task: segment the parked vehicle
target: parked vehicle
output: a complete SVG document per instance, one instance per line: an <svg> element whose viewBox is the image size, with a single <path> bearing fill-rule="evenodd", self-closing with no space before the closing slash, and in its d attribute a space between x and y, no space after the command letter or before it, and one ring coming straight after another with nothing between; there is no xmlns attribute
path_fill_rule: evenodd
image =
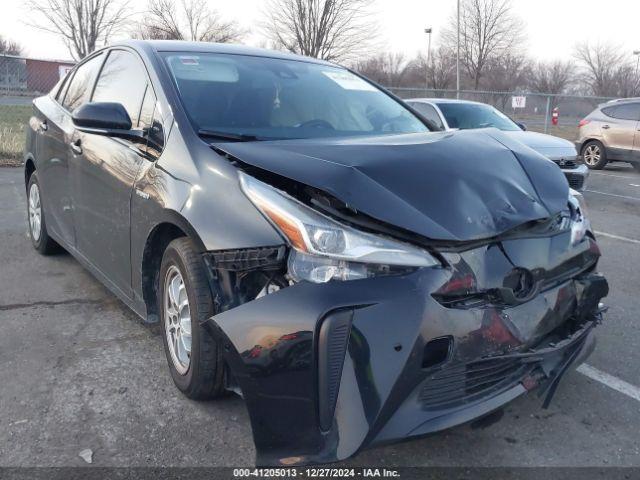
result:
<svg viewBox="0 0 640 480"><path fill-rule="evenodd" d="M578 149L582 154L585 163L590 169L601 170L608 162L617 161L630 163L636 170L640 171L640 128L640 99L636 98L614 100L601 105L579 122L579 136L576 145Z"/></svg>
<svg viewBox="0 0 640 480"><path fill-rule="evenodd" d="M435 123L438 127L446 130L487 128L491 127L498 128L510 137L524 144L540 153L551 160L559 166L565 175L571 188L580 191L584 189L589 172L587 167L579 163L579 156L573 143L558 137L540 133L527 131L525 124L517 123L495 108L486 104L463 100L430 98L416 99L406 100L409 104L425 117Z"/></svg>
<svg viewBox="0 0 640 480"><path fill-rule="evenodd" d="M571 193L558 167L498 130L430 132L427 123L398 99L346 69L318 60L272 51L206 43L130 41L99 50L84 60L48 95L35 100L27 134L25 171L31 240L41 254L62 246L147 322L161 322L168 366L176 387L192 399L214 398L232 390L244 396L251 420L259 465L291 465L337 461L370 445L441 430L477 418L538 387L548 404L562 375L592 352L594 327L603 319L599 301L608 293L607 281L595 271L600 254L579 194Z"/></svg>

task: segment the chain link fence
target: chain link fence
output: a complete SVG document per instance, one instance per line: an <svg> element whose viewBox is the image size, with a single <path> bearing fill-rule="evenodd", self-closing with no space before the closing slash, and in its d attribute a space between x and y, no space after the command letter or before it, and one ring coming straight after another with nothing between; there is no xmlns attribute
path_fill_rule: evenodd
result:
<svg viewBox="0 0 640 480"><path fill-rule="evenodd" d="M73 66L73 62L29 58L10 55L0 55L0 164L20 164L22 159L22 151L24 146L25 130L31 111L31 103L33 99L49 92L55 85Z"/></svg>
<svg viewBox="0 0 640 480"><path fill-rule="evenodd" d="M572 141L577 139L578 133L578 123L599 105L613 99L609 97L596 97L572 95L561 95L541 93L462 90L458 94L456 90L447 90L416 88L398 88L392 87L388 89L403 99L416 98L456 98L490 104L516 121L525 124L529 130L558 136ZM552 115L557 108L558 117L557 126L552 121Z"/></svg>
<svg viewBox="0 0 640 480"><path fill-rule="evenodd" d="M578 122L598 105L612 99L608 98L521 92L461 91L418 88L391 88L388 89L402 98L458 98L491 104L518 122L523 123L532 131L544 132L571 140L577 138ZM73 66L72 62L38 59L6 55L0 55L0 163L21 163L24 141L25 127L30 115L32 99L49 92L53 87ZM558 124L554 125L551 121L553 109L558 108L559 116ZM514 109L513 97L519 97L519 106Z"/></svg>

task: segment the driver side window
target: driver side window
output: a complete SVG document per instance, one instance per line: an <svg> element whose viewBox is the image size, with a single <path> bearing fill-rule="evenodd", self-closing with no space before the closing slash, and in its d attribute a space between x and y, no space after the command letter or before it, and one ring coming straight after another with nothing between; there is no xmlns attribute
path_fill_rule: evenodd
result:
<svg viewBox="0 0 640 480"><path fill-rule="evenodd" d="M139 119L140 110L147 85L147 74L140 60L132 53L122 50L112 50L109 55L99 75L92 98L92 102L116 102L122 104L129 115L135 129Z"/></svg>

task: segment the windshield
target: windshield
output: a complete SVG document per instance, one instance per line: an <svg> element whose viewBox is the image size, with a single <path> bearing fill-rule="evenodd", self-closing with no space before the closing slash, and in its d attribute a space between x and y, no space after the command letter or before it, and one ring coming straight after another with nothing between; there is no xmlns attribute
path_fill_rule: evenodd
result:
<svg viewBox="0 0 640 480"><path fill-rule="evenodd" d="M442 112L450 128L467 129L472 129L494 127L504 131L517 131L521 129L507 116L493 107L484 104L462 103L454 103L443 102L437 104Z"/></svg>
<svg viewBox="0 0 640 480"><path fill-rule="evenodd" d="M415 133L429 131L424 123L401 104L371 84L342 68L304 62L252 56L207 53L201 54L165 53L164 58L177 86L181 100L194 126L201 134L232 139L289 139Z"/></svg>

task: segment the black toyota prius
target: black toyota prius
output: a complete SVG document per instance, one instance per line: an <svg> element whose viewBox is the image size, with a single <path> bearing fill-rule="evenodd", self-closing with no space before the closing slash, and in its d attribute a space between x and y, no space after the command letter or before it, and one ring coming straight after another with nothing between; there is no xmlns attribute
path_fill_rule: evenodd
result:
<svg viewBox="0 0 640 480"><path fill-rule="evenodd" d="M485 415L533 389L547 405L564 373L581 362L594 348L594 327L601 322L608 282L596 272L600 253L580 195L572 191L555 163L495 130L441 132L399 99L350 70L324 61L272 51L206 43L131 41L101 49L80 62L50 94L34 100L26 140L25 175L31 241L42 255L66 249L147 323L160 322L169 371L178 389L191 399L211 399L232 391L244 397L251 421L259 465L297 465L341 460L370 445L435 432Z"/></svg>

